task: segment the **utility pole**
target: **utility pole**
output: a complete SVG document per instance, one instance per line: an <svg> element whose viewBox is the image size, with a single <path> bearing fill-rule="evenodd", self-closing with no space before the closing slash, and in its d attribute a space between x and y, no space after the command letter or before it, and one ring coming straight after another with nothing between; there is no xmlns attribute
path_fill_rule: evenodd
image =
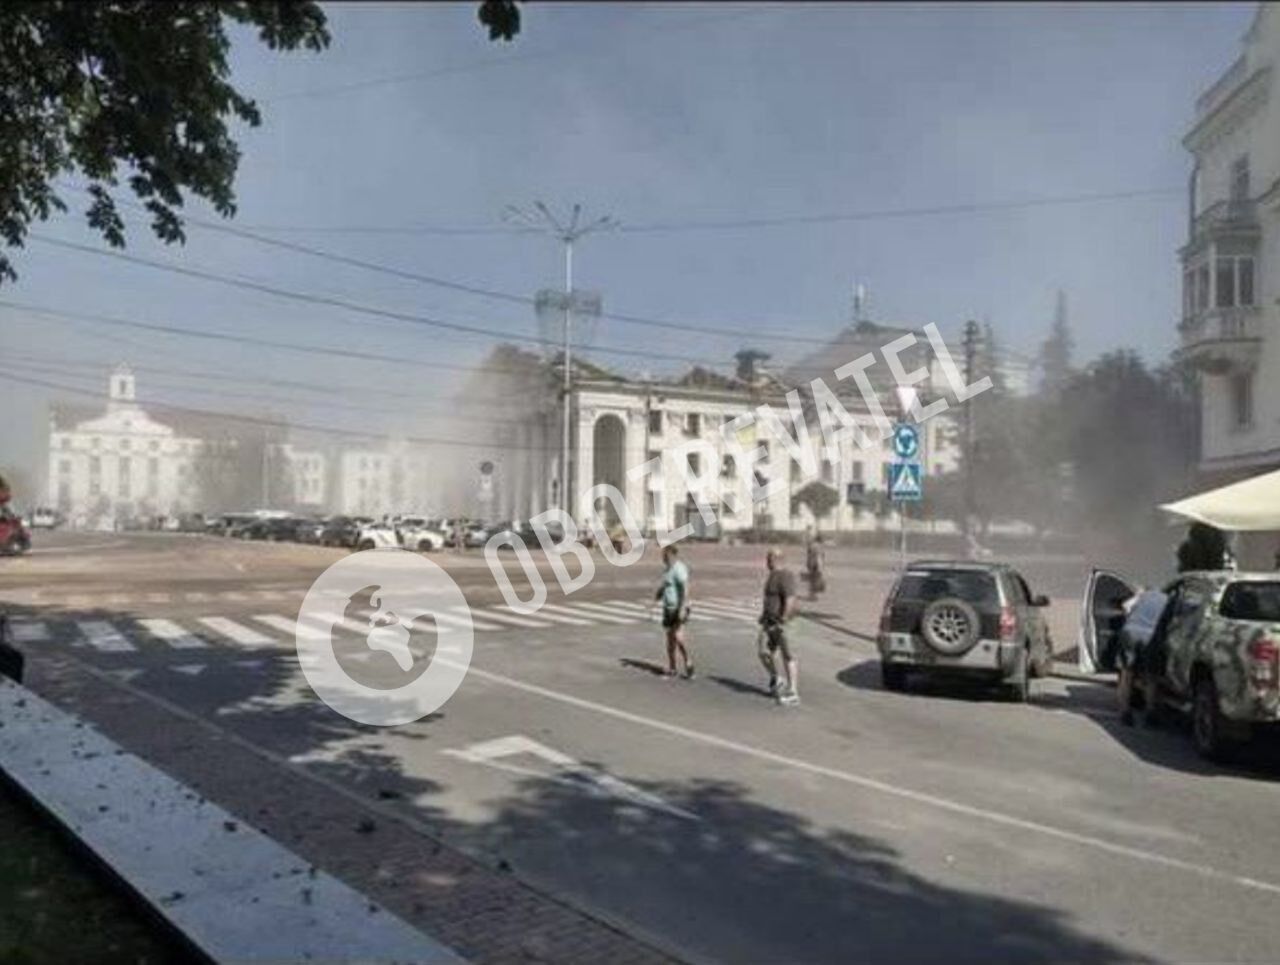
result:
<svg viewBox="0 0 1280 965"><path fill-rule="evenodd" d="M574 204L569 221L565 223L555 217L543 202L535 200L533 214L510 205L503 214L505 220L550 234L561 242L564 248L563 341L563 354L562 405L563 415L560 472L560 482L557 495L558 507L572 514L572 499L569 467L571 428L570 402L571 398L572 326L574 311L573 268L573 251L575 242L589 233L617 228L620 224L610 216L603 216L589 223L582 223L582 205Z"/></svg>
<svg viewBox="0 0 1280 965"><path fill-rule="evenodd" d="M970 545L971 534L971 522L975 514L975 487L974 468L975 458L973 396L964 402L964 511L963 532L966 538L966 545ZM977 320L970 320L965 323L963 343L965 364L965 385L971 385L975 378L974 370L980 330Z"/></svg>

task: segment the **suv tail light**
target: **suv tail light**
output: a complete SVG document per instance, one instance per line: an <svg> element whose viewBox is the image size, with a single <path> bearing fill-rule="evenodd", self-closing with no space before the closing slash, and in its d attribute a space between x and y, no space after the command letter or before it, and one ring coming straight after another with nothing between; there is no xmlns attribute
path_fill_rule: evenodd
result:
<svg viewBox="0 0 1280 965"><path fill-rule="evenodd" d="M879 628L881 632L886 632L890 631L894 596L896 593L896 586L894 591L890 592L886 598L880 618Z"/></svg>
<svg viewBox="0 0 1280 965"><path fill-rule="evenodd" d="M999 637L1002 642L1009 642L1015 640L1017 628L1015 610L1011 607L1006 606L1001 608L999 623Z"/></svg>
<svg viewBox="0 0 1280 965"><path fill-rule="evenodd" d="M1249 669L1251 679L1255 685L1275 689L1280 682L1280 648L1275 641L1268 638L1257 638L1248 645Z"/></svg>

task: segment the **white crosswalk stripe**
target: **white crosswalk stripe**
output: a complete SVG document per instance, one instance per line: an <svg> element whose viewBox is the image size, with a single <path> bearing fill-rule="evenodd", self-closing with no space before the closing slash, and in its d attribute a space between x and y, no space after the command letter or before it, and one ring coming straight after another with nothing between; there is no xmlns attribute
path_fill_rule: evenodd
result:
<svg viewBox="0 0 1280 965"><path fill-rule="evenodd" d="M538 616L562 624L577 626L592 626L596 620L583 618L588 615L580 614L566 607L550 604L544 604L538 611Z"/></svg>
<svg viewBox="0 0 1280 965"><path fill-rule="evenodd" d="M467 607L459 607L455 608L451 608L451 612L459 615L464 614L469 618L472 628L477 631L485 632L498 631L506 628L498 624L479 617Z"/></svg>
<svg viewBox="0 0 1280 965"><path fill-rule="evenodd" d="M152 593L145 594L146 601L150 603L168 603L171 599L171 594L167 593L154 592Z"/></svg>
<svg viewBox="0 0 1280 965"><path fill-rule="evenodd" d="M283 591L279 590L259 590L254 592L254 596L259 599L266 600L280 600L286 598L287 594Z"/></svg>
<svg viewBox="0 0 1280 965"><path fill-rule="evenodd" d="M700 608L718 619L730 619L748 623L753 623L757 621L757 614L740 606L733 606L705 601L694 600L692 605L696 608Z"/></svg>
<svg viewBox="0 0 1280 965"><path fill-rule="evenodd" d="M107 602L112 605L120 606L130 604L132 600L132 596L128 594L117 593L111 595L107 598Z"/></svg>
<svg viewBox="0 0 1280 965"><path fill-rule="evenodd" d="M166 619L150 618L135 621L151 635L178 649L194 649L208 647L207 642L197 636L186 631L182 626L171 620Z"/></svg>
<svg viewBox="0 0 1280 965"><path fill-rule="evenodd" d="M610 600L608 605L624 608L632 614L646 620L651 619L657 623L660 613L656 607L652 609L648 606L631 601L619 600ZM693 600L693 609L690 615L691 620L702 621L712 621L716 618L698 612L696 600Z"/></svg>
<svg viewBox="0 0 1280 965"><path fill-rule="evenodd" d="M211 595L207 592L195 591L189 591L184 593L185 600L189 602L207 602L211 599Z"/></svg>
<svg viewBox="0 0 1280 965"><path fill-rule="evenodd" d="M200 617L198 622L237 643L249 646L271 645L275 642L272 638L268 637L252 628L225 617Z"/></svg>
<svg viewBox="0 0 1280 965"><path fill-rule="evenodd" d="M298 628L297 622L293 619L282 615L272 614L253 615L253 619L289 636L293 636ZM318 635L322 632L317 628L314 632Z"/></svg>
<svg viewBox="0 0 1280 965"><path fill-rule="evenodd" d="M42 621L34 621L22 620L11 622L10 626L14 641L20 643L28 643L43 642L50 639L49 630L46 624Z"/></svg>
<svg viewBox="0 0 1280 965"><path fill-rule="evenodd" d="M527 615L514 613L510 608L504 605L499 605L486 608L482 611L474 610L472 612L483 612L485 618L509 625L524 628L543 628L554 625L546 620Z"/></svg>
<svg viewBox="0 0 1280 965"><path fill-rule="evenodd" d="M119 632L111 623L104 621L77 621L77 626L88 645L96 649L107 652L122 652L133 651L137 648Z"/></svg>
<svg viewBox="0 0 1280 965"><path fill-rule="evenodd" d="M586 611L586 615L613 623L630 624L638 622L638 618L633 615L624 616L615 610L600 604L582 602L576 604L575 609L579 611Z"/></svg>
<svg viewBox="0 0 1280 965"><path fill-rule="evenodd" d="M246 593L238 591L223 591L218 595L223 599L235 602L244 602L249 600L249 597Z"/></svg>

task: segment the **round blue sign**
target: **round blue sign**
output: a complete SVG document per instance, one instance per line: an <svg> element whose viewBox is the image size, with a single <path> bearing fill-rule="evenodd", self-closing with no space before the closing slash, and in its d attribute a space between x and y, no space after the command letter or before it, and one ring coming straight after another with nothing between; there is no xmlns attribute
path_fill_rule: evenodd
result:
<svg viewBox="0 0 1280 965"><path fill-rule="evenodd" d="M893 429L892 443L895 454L901 459L907 460L915 457L919 450L919 437L917 428L912 424L900 423Z"/></svg>

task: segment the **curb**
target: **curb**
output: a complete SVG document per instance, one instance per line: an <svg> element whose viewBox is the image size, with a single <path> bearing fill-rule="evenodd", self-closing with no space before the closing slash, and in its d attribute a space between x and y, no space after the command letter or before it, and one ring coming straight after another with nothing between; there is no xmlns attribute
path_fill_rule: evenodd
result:
<svg viewBox="0 0 1280 965"><path fill-rule="evenodd" d="M0 678L0 776L27 798L87 854L107 869L150 914L206 961L218 963L340 959L388 965L461 965L463 958L331 875L317 869L270 838L111 741L86 722L59 709L15 682Z"/></svg>

